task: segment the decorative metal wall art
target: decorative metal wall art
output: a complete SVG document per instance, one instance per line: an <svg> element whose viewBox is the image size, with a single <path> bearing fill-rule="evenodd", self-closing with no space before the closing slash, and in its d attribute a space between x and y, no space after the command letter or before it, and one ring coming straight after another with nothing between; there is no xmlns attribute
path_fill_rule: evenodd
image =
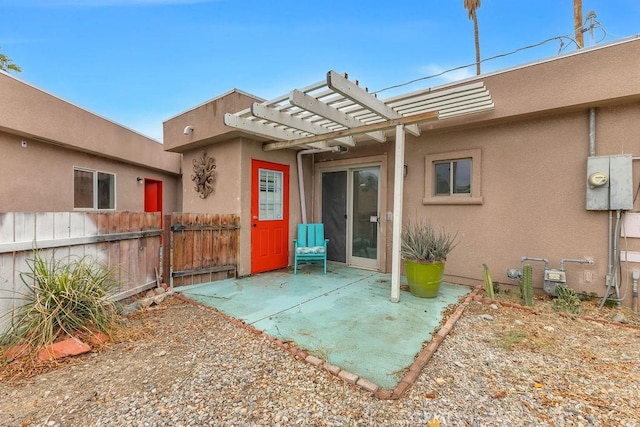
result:
<svg viewBox="0 0 640 427"><path fill-rule="evenodd" d="M195 185L195 190L199 193L199 197L203 199L213 192L214 192L215 176L215 171L216 167L214 158L208 155L206 151L204 151L201 157L193 160L193 170L194 174L190 176Z"/></svg>

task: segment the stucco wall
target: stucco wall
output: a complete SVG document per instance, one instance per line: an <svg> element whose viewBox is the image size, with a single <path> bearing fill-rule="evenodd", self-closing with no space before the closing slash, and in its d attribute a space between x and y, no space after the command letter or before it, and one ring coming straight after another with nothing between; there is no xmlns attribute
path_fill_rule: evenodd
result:
<svg viewBox="0 0 640 427"><path fill-rule="evenodd" d="M238 270L239 276L250 275L251 268L251 159L258 159L290 166L289 189L290 224L289 229L290 263L293 258L292 250L293 246L292 241L295 237L296 227L300 220L300 203L295 152L290 150L271 152L263 152L261 143L246 139L233 139L228 141L215 143L184 152L184 159L183 211L197 213L234 213L240 215L240 264ZM193 159L200 157L205 150L211 156L216 160L216 175L215 192L202 200L195 190L191 178L193 163Z"/></svg>
<svg viewBox="0 0 640 427"><path fill-rule="evenodd" d="M183 202L182 211L194 213L229 214L241 214L240 190L241 186L241 171L239 167L241 160L240 140L232 140L187 151L183 155L183 187L182 192ZM204 152L209 156L214 158L216 166L214 192L203 199L195 189L195 185L191 178L194 173L193 168L193 160L199 160Z"/></svg>
<svg viewBox="0 0 640 427"><path fill-rule="evenodd" d="M19 80L5 73L0 73L0 131L6 131L22 137L35 138L79 151L93 153L100 156L142 166L146 168L176 174L180 173L180 156L174 153L165 152L162 144L90 112Z"/></svg>
<svg viewBox="0 0 640 427"><path fill-rule="evenodd" d="M0 132L0 189L0 212L11 212L74 211L74 180L73 167L80 167L112 173L116 176L116 210L144 211L144 185L137 182L137 177L155 179L163 182L163 208L166 213L178 210L178 198L179 178L176 174L163 173L157 170L102 157L16 135ZM26 142L26 147L22 147L22 141Z"/></svg>

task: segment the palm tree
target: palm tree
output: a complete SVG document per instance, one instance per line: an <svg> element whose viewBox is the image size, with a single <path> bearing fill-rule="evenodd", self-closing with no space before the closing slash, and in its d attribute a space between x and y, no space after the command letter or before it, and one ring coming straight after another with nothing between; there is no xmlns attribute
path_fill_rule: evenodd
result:
<svg viewBox="0 0 640 427"><path fill-rule="evenodd" d="M474 27L475 48L476 54L476 67L477 75L480 75L481 72L480 67L480 51L479 34L477 16L476 11L481 5L481 0L464 0L464 6L468 13L468 17L473 21Z"/></svg>
<svg viewBox="0 0 640 427"><path fill-rule="evenodd" d="M574 19L575 37L577 49L583 48L584 44L583 28L582 15L582 0L574 0Z"/></svg>
<svg viewBox="0 0 640 427"><path fill-rule="evenodd" d="M5 71L9 71L11 70L16 72L20 72L22 71L20 67L18 65L14 64L12 60L4 54L0 53L0 70Z"/></svg>

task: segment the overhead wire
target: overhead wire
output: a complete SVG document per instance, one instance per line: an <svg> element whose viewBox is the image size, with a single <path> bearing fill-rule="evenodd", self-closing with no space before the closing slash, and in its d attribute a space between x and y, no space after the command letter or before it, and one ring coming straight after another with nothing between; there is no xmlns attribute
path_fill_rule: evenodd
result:
<svg viewBox="0 0 640 427"><path fill-rule="evenodd" d="M568 35L562 35L549 38L540 42L519 48L507 53L500 54L487 58L481 60L480 63L512 55L519 52L537 47L556 40L560 40L560 46L558 52L559 55L564 49L572 44L578 45L577 41ZM476 62L460 66L459 66L431 75L418 78L402 83L380 89L370 93L375 94L405 86L421 81L441 76L447 73L471 67L476 65ZM586 18L582 27L583 31L592 31L596 28L603 30L603 35L596 43L598 43L605 39L607 34L605 29L595 18L595 13L592 17L588 17ZM585 29L587 23L587 19L591 21L587 29ZM569 43L565 45L564 39L569 39Z"/></svg>

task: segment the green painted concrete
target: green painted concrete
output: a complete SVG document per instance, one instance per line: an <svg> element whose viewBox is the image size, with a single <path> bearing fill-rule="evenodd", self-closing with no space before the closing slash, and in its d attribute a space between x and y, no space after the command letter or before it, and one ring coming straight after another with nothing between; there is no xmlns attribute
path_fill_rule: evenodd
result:
<svg viewBox="0 0 640 427"><path fill-rule="evenodd" d="M468 287L443 283L437 298L418 298L402 291L399 304L390 302L391 275L329 264L326 276L315 266L309 266L295 275L287 269L239 279L231 279L203 284L176 288L184 296L251 324L256 328L284 341L292 341L311 354L387 389L394 388L425 343L429 342L441 321L443 310L451 304L456 304L472 290Z"/></svg>

